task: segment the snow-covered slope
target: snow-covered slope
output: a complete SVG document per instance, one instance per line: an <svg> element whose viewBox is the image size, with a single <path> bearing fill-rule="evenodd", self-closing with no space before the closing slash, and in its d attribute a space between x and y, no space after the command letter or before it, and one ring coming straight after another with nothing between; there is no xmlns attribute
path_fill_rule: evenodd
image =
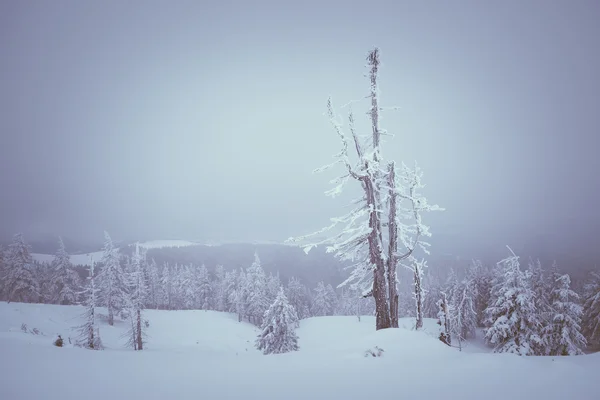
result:
<svg viewBox="0 0 600 400"><path fill-rule="evenodd" d="M169 247L184 247L201 245L201 243L194 242L183 240L154 240L150 241L140 242L139 245L140 247L148 249L153 249Z"/></svg>
<svg viewBox="0 0 600 400"><path fill-rule="evenodd" d="M101 334L107 351L91 351L73 347L57 348L50 344L59 332L66 338L70 335L69 328L79 323L80 307L0 303L0 369L3 382L0 386L0 399L37 399L64 400L85 398L89 400L146 399L304 399L345 399L393 398L477 400L482 399L597 399L595 380L600 363L599 355L555 358L528 358L509 355L461 353L442 344L431 335L402 328L375 332L373 317L363 317L360 322L354 317L323 317L304 320L298 330L300 351L286 354L263 356L252 347L258 330L247 323L241 323L231 314L200 311L147 311L150 322L147 350L136 352L122 347L125 322L119 322L113 328L101 323ZM364 357L364 351L376 345L385 350L382 358ZM26 323L29 329L38 328L42 335L21 332L21 323ZM426 322L426 330L435 329L431 320ZM402 321L401 325L410 325L410 321Z"/></svg>

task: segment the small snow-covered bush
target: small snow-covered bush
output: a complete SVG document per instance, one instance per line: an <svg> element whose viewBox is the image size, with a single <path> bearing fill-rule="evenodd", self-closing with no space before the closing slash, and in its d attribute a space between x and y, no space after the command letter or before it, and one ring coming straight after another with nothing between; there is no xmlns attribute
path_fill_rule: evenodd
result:
<svg viewBox="0 0 600 400"><path fill-rule="evenodd" d="M368 356L375 357L382 357L384 350L381 348L377 346L373 347L375 348L369 349L365 352L364 357L370 357Z"/></svg>

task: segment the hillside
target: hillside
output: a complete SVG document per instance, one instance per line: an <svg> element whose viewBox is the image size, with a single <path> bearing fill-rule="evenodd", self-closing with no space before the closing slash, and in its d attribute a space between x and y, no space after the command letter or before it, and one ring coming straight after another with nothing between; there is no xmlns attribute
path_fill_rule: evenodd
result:
<svg viewBox="0 0 600 400"><path fill-rule="evenodd" d="M107 350L93 351L72 347L58 348L51 345L57 332L68 338L71 327L79 323L80 307L13 303L0 303L0 368L5 383L0 386L0 399L80 399L96 400L137 398L144 399L235 399L239 398L282 399L318 399L413 398L424 399L459 398L464 400L491 399L563 399L568 397L583 400L596 398L595 372L600 366L599 355L557 358L539 358L508 355L461 353L442 344L427 332L417 332L404 328L374 332L372 317L364 317L359 323L356 317L321 317L304 320L298 330L300 351L281 355L263 356L252 345L258 329L246 323L239 323L234 315L207 311L147 311L150 324L147 351L137 352L123 348L125 325L122 321L113 327L101 324L101 334ZM386 350L381 358L363 357L366 349L378 346ZM36 335L20 331L22 322L44 333ZM434 329L432 320L426 322L426 331ZM400 323L409 327L408 320Z"/></svg>

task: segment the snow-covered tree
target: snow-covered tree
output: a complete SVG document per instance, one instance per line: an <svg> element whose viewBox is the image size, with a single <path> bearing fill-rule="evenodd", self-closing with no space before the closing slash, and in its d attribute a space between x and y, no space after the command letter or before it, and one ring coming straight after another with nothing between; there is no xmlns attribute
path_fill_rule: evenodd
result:
<svg viewBox="0 0 600 400"><path fill-rule="evenodd" d="M22 232L13 236L13 242L9 245L6 253L4 281L3 284L5 293L5 297L10 304L11 301L24 302L34 302L38 300L40 296L40 290L39 285L32 271L33 261L30 252L30 247L25 241Z"/></svg>
<svg viewBox="0 0 600 400"><path fill-rule="evenodd" d="M159 294L160 303L163 309L170 310L174 310L173 293L173 277L172 268L169 263L165 262L160 276L160 281L161 285L160 287Z"/></svg>
<svg viewBox="0 0 600 400"><path fill-rule="evenodd" d="M160 275L158 266L155 260L153 259L147 263L147 276L148 294L147 307L150 308L158 309L159 305L160 283Z"/></svg>
<svg viewBox="0 0 600 400"><path fill-rule="evenodd" d="M213 283L214 301L214 307L216 311L227 311L227 300L226 283L225 276L226 274L223 265L217 265L215 269L215 279Z"/></svg>
<svg viewBox="0 0 600 400"><path fill-rule="evenodd" d="M438 314L438 319L437 323L439 326L439 333L438 337L440 341L450 346L451 344L450 323L448 306L446 294L443 292L441 292L442 298L438 300L437 304L439 309Z"/></svg>
<svg viewBox="0 0 600 400"><path fill-rule="evenodd" d="M108 322L111 327L114 323L114 315L120 312L126 304L127 294L127 287L123 270L120 263L118 249L113 246L112 239L106 231L104 232L105 240L103 250L102 263L103 267L98 274L97 278L97 282L99 289L99 299L102 305L106 307L108 311Z"/></svg>
<svg viewBox="0 0 600 400"><path fill-rule="evenodd" d="M254 261L250 267L246 270L246 283L248 296L246 310L250 322L260 326L262 323L264 312L268 309L269 305L267 294L267 278L265 273L261 266L260 260L258 254L255 253L254 257Z"/></svg>
<svg viewBox="0 0 600 400"><path fill-rule="evenodd" d="M136 242L134 254L131 258L130 272L128 277L129 295L127 299L127 303L129 310L130 328L126 335L128 339L128 346L130 346L135 350L143 350L143 346L146 338L143 314L144 307L147 300L148 292L144 275L144 265L146 261L144 257L140 253L139 244Z"/></svg>
<svg viewBox="0 0 600 400"><path fill-rule="evenodd" d="M487 318L486 322L488 327L485 331L485 338L488 343L495 346L494 351L500 353L507 352L522 355L536 355L543 351L543 341L540 333L542 326L536 311L534 301L534 294L528 279L530 275L523 272L520 268L519 257L509 248L512 255L501 261L497 264L498 268L492 283L491 298L491 303L486 310Z"/></svg>
<svg viewBox="0 0 600 400"><path fill-rule="evenodd" d="M581 331L582 306L578 304L579 295L570 288L571 280L569 274L557 276L555 288L552 292L550 298L553 315L552 324L552 333L549 341L550 355L579 355L584 354L582 350L586 345L586 340Z"/></svg>
<svg viewBox="0 0 600 400"><path fill-rule="evenodd" d="M333 231L331 236L305 246L305 252L318 245L327 245L327 251L335 254L339 259L350 261L351 276L339 286L348 284L364 293L366 297L373 296L376 304L376 330L398 326L397 264L411 256L418 247L427 253L427 249L422 239L430 235L428 227L422 223L421 212L440 208L431 205L417 192L424 186L421 182L422 173L417 166L412 169L403 164L399 172L395 162L384 163L381 150L381 136L387 133L380 125L380 114L383 109L379 103L378 75L380 64L379 49L375 48L367 56L370 84L370 105L369 114L372 135L364 136L357 133L353 111L349 112L349 127L352 139L351 144L336 116L330 98L327 107L330 121L342 143L342 150L336 155L337 161L316 171L322 171L341 163L345 173L333 181L336 186L326 194L333 197L341 193L348 182L355 182L362 188L362 196L353 202L354 208L344 216L332 219L331 225L312 234L289 241L301 241ZM350 146L356 150L356 161L352 162L348 150ZM387 223L387 233L384 228Z"/></svg>
<svg viewBox="0 0 600 400"><path fill-rule="evenodd" d="M227 312L233 313L237 312L236 305L236 292L238 276L237 270L234 270L225 272L224 285L224 292L223 294L225 303L224 306L224 311Z"/></svg>
<svg viewBox="0 0 600 400"><path fill-rule="evenodd" d="M424 318L437 318L439 308L437 304L438 301L441 297L441 293L443 289L441 281L438 275L433 273L429 270L423 274L423 281L426 282L426 289L424 292L422 309ZM410 302L411 311L410 315L414 315L414 304L415 306L414 293ZM413 290L410 290L411 294L414 290L414 283L413 285Z"/></svg>
<svg viewBox="0 0 600 400"><path fill-rule="evenodd" d="M279 289L282 285L278 275L269 274L267 278L266 291L267 300L268 304L272 304L277 296Z"/></svg>
<svg viewBox="0 0 600 400"><path fill-rule="evenodd" d="M553 321L554 313L551 304L552 302L550 298L551 294L556 287L556 280L559 276L556 263L553 263L553 270L548 274L542 267L541 261L539 259L535 260L530 260L528 268L528 273L530 277L531 287L534 294L534 303L537 314L542 326L540 334L542 339L541 349L537 349L537 354L547 355L550 350L550 341L553 334Z"/></svg>
<svg viewBox="0 0 600 400"><path fill-rule="evenodd" d="M210 310L212 307L212 303L213 289L209 274L206 266L203 263L197 270L197 275L196 275L198 291L198 300L200 309L205 310Z"/></svg>
<svg viewBox="0 0 600 400"><path fill-rule="evenodd" d="M475 293L474 305L477 316L477 327L484 327L484 322L486 318L485 312L490 302L491 283L492 279L488 269L484 267L482 262L479 260L472 260L472 262L468 268L467 275L474 285L474 295Z"/></svg>
<svg viewBox="0 0 600 400"><path fill-rule="evenodd" d="M330 291L328 291L327 287L322 280L313 291L315 292L313 299L312 306L312 316L328 316L332 315L335 308L335 304L333 303Z"/></svg>
<svg viewBox="0 0 600 400"><path fill-rule="evenodd" d="M583 328L583 332L589 345L593 347L600 347L600 273L593 271L590 275L588 282L584 285Z"/></svg>
<svg viewBox="0 0 600 400"><path fill-rule="evenodd" d="M408 269L412 269L413 275L413 282L414 284L413 295L415 303L415 314L416 318L415 327L416 330L423 328L423 304L425 296L425 291L423 285L423 273L424 269L427 265L425 260L418 261L413 256L409 259L412 260L412 266Z"/></svg>
<svg viewBox="0 0 600 400"><path fill-rule="evenodd" d="M475 291L474 282L467 277L459 282L455 280L453 287L448 289L452 292L450 299L449 310L450 333L457 340L460 348L462 342L475 336L477 321L477 316L474 304Z"/></svg>
<svg viewBox="0 0 600 400"><path fill-rule="evenodd" d="M197 268L192 265L186 265L180 269L181 279L180 281L182 298L181 308L189 310L199 308L207 309L208 308L203 308L207 294L200 290L200 284L206 279L208 279L208 272L205 267L200 269Z"/></svg>
<svg viewBox="0 0 600 400"><path fill-rule="evenodd" d="M263 323L261 326L261 332L256 341L256 348L266 354L276 354L289 352L299 350L298 338L295 332L298 319L296 312L292 306L290 305L282 287L281 287L275 300L264 314Z"/></svg>
<svg viewBox="0 0 600 400"><path fill-rule="evenodd" d="M92 259L89 269L89 273L85 288L82 294L85 311L83 315L85 322L77 328L78 334L78 343L83 347L94 350L101 350L103 347L96 318L96 314L95 309L97 305L99 290L95 284L94 262Z"/></svg>
<svg viewBox="0 0 600 400"><path fill-rule="evenodd" d="M244 270L241 268L238 277L237 285L234 298L235 300L235 308L238 315L238 321L242 321L246 317L248 316L248 312L247 308L248 302L248 283L247 276Z"/></svg>
<svg viewBox="0 0 600 400"><path fill-rule="evenodd" d="M57 304L75 304L77 301L77 293L80 292L81 281L78 274L72 267L69 254L66 251L63 240L59 236L59 247L52 263L53 272L50 281L50 292L52 296L50 299L51 302Z"/></svg>
<svg viewBox="0 0 600 400"><path fill-rule="evenodd" d="M287 287L286 296L291 305L296 309L299 320L300 319L308 318L310 315L310 300L307 288L297 278L293 277L289 280Z"/></svg>

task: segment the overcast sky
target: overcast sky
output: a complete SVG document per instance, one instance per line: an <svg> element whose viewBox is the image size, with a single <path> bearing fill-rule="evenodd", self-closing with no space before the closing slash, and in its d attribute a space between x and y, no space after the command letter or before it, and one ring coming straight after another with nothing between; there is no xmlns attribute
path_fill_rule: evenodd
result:
<svg viewBox="0 0 600 400"><path fill-rule="evenodd" d="M386 2L314 1L55 1L0 2L0 233L59 234L74 238L102 240L103 229L119 239L185 238L195 240L279 240L317 230L328 223L328 218L344 213L343 202L323 196L332 175L312 175L311 170L329 162L340 146L324 115L328 94L340 105L368 94L368 81L363 77L366 52L375 45L380 47L383 61L380 78L383 105L402 107L385 115L382 124L397 136L385 142L384 157L401 161L418 161L424 170L429 201L445 207L446 212L425 216L433 231L481 235L519 235L563 230L573 232L573 224L592 227L599 222L600 158L600 1L394 1Z"/></svg>

